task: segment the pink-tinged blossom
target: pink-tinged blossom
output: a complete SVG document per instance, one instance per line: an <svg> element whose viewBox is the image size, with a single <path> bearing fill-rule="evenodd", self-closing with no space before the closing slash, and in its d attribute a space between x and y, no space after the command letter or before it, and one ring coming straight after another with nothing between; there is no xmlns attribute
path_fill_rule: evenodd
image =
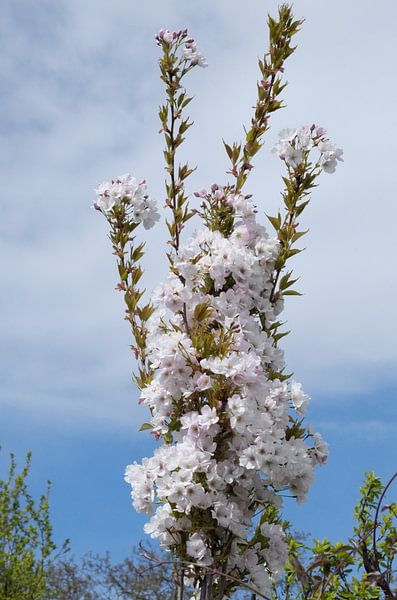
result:
<svg viewBox="0 0 397 600"><path fill-rule="evenodd" d="M205 58L202 53L198 49L196 43L193 39L189 38L186 42L184 46L183 52L185 59L189 61L192 65L196 65L204 68L208 66Z"/></svg>
<svg viewBox="0 0 397 600"><path fill-rule="evenodd" d="M320 160L320 164L324 171L328 173L334 173L337 165L338 160L343 162L342 154L343 156L343 150L337 147L333 144L328 141L324 141L319 143L318 147L321 153Z"/></svg>
<svg viewBox="0 0 397 600"><path fill-rule="evenodd" d="M273 575L274 580L277 581L282 574L284 569L284 566L288 558L289 551L284 532L281 525L270 523L263 523L261 526L261 532L268 540L268 547L263 550L262 554L269 570Z"/></svg>
<svg viewBox="0 0 397 600"><path fill-rule="evenodd" d="M195 382L196 385L198 390L203 391L211 388L212 382L211 377L204 373L201 373L198 377Z"/></svg>
<svg viewBox="0 0 397 600"><path fill-rule="evenodd" d="M175 40L177 36L176 32L173 32L167 29L160 29L160 30L156 36L156 40L160 42L164 42L168 44L170 44Z"/></svg>
<svg viewBox="0 0 397 600"><path fill-rule="evenodd" d="M187 35L187 30L185 29L177 31L172 31L164 28L159 30L155 37L156 41L160 45L163 43L168 44L172 44L174 41L185 38Z"/></svg>
<svg viewBox="0 0 397 600"><path fill-rule="evenodd" d="M145 182L139 182L129 174L117 177L113 180L101 183L95 189L97 197L93 207L101 211L107 216L114 208L123 204L129 212L130 216L131 222L136 224L143 223L145 229L149 229L160 219L156 203L148 196Z"/></svg>
<svg viewBox="0 0 397 600"><path fill-rule="evenodd" d="M314 447L312 455L316 463L321 464L326 463L328 458L329 452L328 444L324 441L320 433L315 433L313 437L314 437Z"/></svg>
<svg viewBox="0 0 397 600"><path fill-rule="evenodd" d="M298 414L303 415L305 414L307 409L308 403L310 399L308 395L303 392L301 383L293 382L291 385L291 400L294 407Z"/></svg>
<svg viewBox="0 0 397 600"><path fill-rule="evenodd" d="M307 160L311 152L315 150L319 153L315 162L315 167L328 173L334 173L338 162L342 161L343 150L331 143L327 136L326 130L313 124L299 129L285 129L280 132L279 137L279 141L274 147L272 151L277 154L286 163L289 168L294 169Z"/></svg>
<svg viewBox="0 0 397 600"><path fill-rule="evenodd" d="M194 533L189 539L186 546L188 555L196 559L197 559L197 564L204 565L208 565L212 564L211 555L209 550L202 536L196 533Z"/></svg>

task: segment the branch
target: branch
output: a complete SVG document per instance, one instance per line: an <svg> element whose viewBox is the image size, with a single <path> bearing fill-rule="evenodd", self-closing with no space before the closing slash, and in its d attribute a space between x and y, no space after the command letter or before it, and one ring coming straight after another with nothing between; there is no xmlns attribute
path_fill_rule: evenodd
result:
<svg viewBox="0 0 397 600"><path fill-rule="evenodd" d="M167 99L165 104L160 107L159 115L162 126L160 132L164 133L166 147L164 154L166 165L165 169L169 176L170 182L166 184L166 206L170 208L173 216L172 221L166 221L170 236L169 243L177 255L180 245L180 235L185 223L195 214L189 210L188 198L185 194L184 187L184 180L195 170L189 168L187 163L176 169L175 157L177 149L184 141L184 135L193 123L187 118L182 120L183 110L191 101L193 97L188 97L186 91L182 86L181 82L183 78L195 65L184 56L179 57L178 52L188 33L184 30L179 32L169 33L174 37L170 42L158 37L158 43L162 48L163 54L159 62L162 80L166 86ZM172 266L173 260L171 253L167 254Z"/></svg>
<svg viewBox="0 0 397 600"><path fill-rule="evenodd" d="M235 142L232 147L225 144L225 148L232 163L230 172L236 179L235 192L240 193L247 179L249 172L253 169L252 160L262 145L262 138L269 128L268 121L271 114L283 107L282 102L277 99L287 84L282 84L282 75L286 59L294 52L295 48L291 46L291 41L294 35L298 32L303 21L294 19L291 6L284 4L279 7L278 21L268 16L269 36L269 50L259 62L259 66L261 74L261 80L257 85L258 94L254 114L251 120L251 127L245 131L246 135L243 148Z"/></svg>

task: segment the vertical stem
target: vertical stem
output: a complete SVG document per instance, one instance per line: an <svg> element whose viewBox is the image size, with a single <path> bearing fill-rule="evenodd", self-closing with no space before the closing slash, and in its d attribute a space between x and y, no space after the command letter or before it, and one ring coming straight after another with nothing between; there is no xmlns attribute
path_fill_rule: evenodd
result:
<svg viewBox="0 0 397 600"><path fill-rule="evenodd" d="M175 252L178 253L179 247L179 229L180 225L178 221L177 206L177 200L175 176L175 154L176 150L175 143L175 91L173 88L173 75L169 74L169 103L171 111L171 123L169 132L171 151L171 161L169 167L169 173L171 181L171 198L173 217L174 217L175 233L174 244Z"/></svg>
<svg viewBox="0 0 397 600"><path fill-rule="evenodd" d="M207 575L207 595L206 600L213 600L213 590L212 586L213 580L213 576L211 575Z"/></svg>
<svg viewBox="0 0 397 600"><path fill-rule="evenodd" d="M221 576L219 582L219 600L223 600L226 580L224 576ZM226 571L227 565L227 561L222 564L222 573L224 574Z"/></svg>
<svg viewBox="0 0 397 600"><path fill-rule="evenodd" d="M201 585L201 587L200 600L207 600L207 576L206 574L203 578Z"/></svg>
<svg viewBox="0 0 397 600"><path fill-rule="evenodd" d="M301 196L303 190L301 190L301 176L296 177L294 192L294 202L292 207L288 209L287 213L285 216L284 221L282 225L281 230L287 231L287 235L290 231L291 227L293 223L296 218L296 212L297 204ZM286 259L283 265L275 271L273 285L270 296L270 302L273 302L279 277L285 265ZM287 241L282 244L282 249L288 251L291 246L291 241L287 236Z"/></svg>
<svg viewBox="0 0 397 600"><path fill-rule="evenodd" d="M184 592L184 570L181 566L177 572L177 600L183 600Z"/></svg>

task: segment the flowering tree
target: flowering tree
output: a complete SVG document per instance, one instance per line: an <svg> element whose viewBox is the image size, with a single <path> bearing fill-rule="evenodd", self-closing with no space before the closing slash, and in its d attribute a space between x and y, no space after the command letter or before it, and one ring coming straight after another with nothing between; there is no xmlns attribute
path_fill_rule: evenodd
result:
<svg viewBox="0 0 397 600"><path fill-rule="evenodd" d="M332 174L343 152L330 143L325 130L315 125L281 132L275 151L285 163L283 210L268 218L276 233L271 236L257 219L257 210L250 195L244 191L254 158L262 145L271 114L282 107L280 96L286 85L282 79L285 61L293 53L292 40L302 22L294 19L289 5L281 5L276 19L269 17L269 48L259 63L260 75L254 112L243 143L224 144L230 162L229 181L194 193L195 203L191 206L185 184L193 169L187 164L177 164L176 153L192 123L184 113L191 99L184 86L184 79L192 69L208 65L185 29L177 32L162 29L155 38L161 50L160 71L166 90L166 100L159 113L165 141L167 226L169 233L169 276L153 295L153 301L145 302L141 284L144 243L136 240L136 231L142 223L146 230L160 219L155 203L148 195L146 185L127 174L97 186L95 207L107 218L120 278L118 288L124 295L127 319L131 325L138 368L134 380L141 391L140 402L148 406L151 419L140 428L149 431L160 442L152 457L126 468L126 481L131 483L134 507L152 516L144 529L174 555L180 567L178 598L183 599L186 579L194 585L197 600L223 600L242 585L260 598L270 598L274 582L282 575L289 550L280 517L281 493L287 491L299 501L304 501L313 478L314 467L327 460L327 447L320 435L307 428L303 421L308 399L299 383L290 381L279 342L287 334L280 319L286 295L297 295L292 271L287 269L288 260L301 251L295 245L305 233L298 222L310 199L310 193L322 171ZM194 215L201 225L192 237L182 241L184 226Z"/></svg>

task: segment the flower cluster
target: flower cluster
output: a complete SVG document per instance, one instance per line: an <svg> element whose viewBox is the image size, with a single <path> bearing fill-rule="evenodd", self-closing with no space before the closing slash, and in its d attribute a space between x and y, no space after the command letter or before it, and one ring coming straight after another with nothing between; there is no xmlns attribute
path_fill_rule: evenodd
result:
<svg viewBox="0 0 397 600"><path fill-rule="evenodd" d="M320 152L316 164L317 169L323 170L327 173L334 173L337 165L337 161L342 161L343 150L337 147L328 140L326 130L315 125L303 127L299 129L285 129L279 133L280 140L276 145L273 150L290 167L294 169L306 160L310 151L315 147Z"/></svg>
<svg viewBox="0 0 397 600"><path fill-rule="evenodd" d="M165 44L170 47L175 43L179 44L184 40L183 53L184 59L190 63L193 66L207 67L208 65L205 58L202 53L198 50L196 42L193 38L187 38L187 29L177 31L173 31L166 29L160 29L155 39L156 39L158 45Z"/></svg>
<svg viewBox="0 0 397 600"><path fill-rule="evenodd" d="M264 594L269 594L272 582L283 569L287 550L282 529L278 524L262 519L257 528L254 517L257 512L280 506L279 491L288 490L299 500L303 500L313 479L314 466L326 459L326 447L320 436L297 427L290 427L294 411L298 416L304 413L309 398L295 382L290 386L275 375L282 372L284 365L283 353L264 329L263 324L271 325L283 308L282 298L271 299L271 278L279 252L279 240L270 238L264 227L257 223L255 208L249 197L233 193L229 189L214 185L209 193L203 190L198 194L208 212L220 207L229 214L230 226L227 232L205 228L193 236L179 251L168 279L156 292L155 297L161 308L149 319L147 345L153 376L150 382L142 391L141 401L150 408L152 433L167 442L156 450L153 457L127 467L126 479L133 487L132 495L135 508L153 515L144 530L166 547L186 556L198 566L221 566L228 547L226 573L249 583Z"/></svg>
<svg viewBox="0 0 397 600"><path fill-rule="evenodd" d="M93 206L107 215L116 207L122 205L128 210L131 223L137 224L142 223L145 229L151 228L159 219L159 215L156 204L148 195L145 182L139 182L128 173L110 181L101 183L95 189L97 197Z"/></svg>
<svg viewBox="0 0 397 600"><path fill-rule="evenodd" d="M192 65L195 65L206 68L208 65L205 58L202 53L198 50L196 42L190 37L186 42L183 50L184 56Z"/></svg>

